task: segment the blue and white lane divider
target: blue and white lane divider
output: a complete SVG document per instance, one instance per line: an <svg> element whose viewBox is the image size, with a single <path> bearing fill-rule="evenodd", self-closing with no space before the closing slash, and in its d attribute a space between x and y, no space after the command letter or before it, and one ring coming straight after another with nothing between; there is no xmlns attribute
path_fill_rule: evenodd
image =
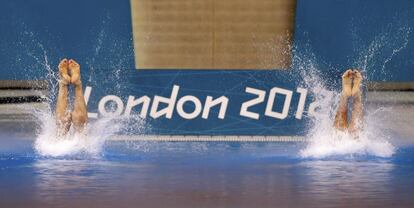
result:
<svg viewBox="0 0 414 208"><path fill-rule="evenodd" d="M302 136L209 136L179 135L121 135L116 135L118 136L113 136L108 139L111 141L164 141L169 142L167 141L188 142L304 142L305 138Z"/></svg>

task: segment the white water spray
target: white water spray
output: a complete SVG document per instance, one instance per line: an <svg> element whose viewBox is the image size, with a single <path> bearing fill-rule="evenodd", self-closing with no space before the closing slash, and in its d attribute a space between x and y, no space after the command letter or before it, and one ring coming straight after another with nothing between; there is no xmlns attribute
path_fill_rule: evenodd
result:
<svg viewBox="0 0 414 208"><path fill-rule="evenodd" d="M78 155L90 157L97 157L101 156L103 152L102 149L107 140L121 132L125 134L129 132L132 128L136 131L146 127L145 120L136 115L126 117L124 116L104 117L97 119L90 119L82 134L76 133L72 127L65 137L57 137L57 127L52 104L55 100L56 94L51 94L47 100L47 108L43 109L30 109L34 118L38 121L40 127L38 130L34 147L38 154L42 156L62 157L63 156L76 156ZM57 83L57 79L55 74L47 76ZM48 71L53 73L53 69ZM56 89L51 91L56 93Z"/></svg>
<svg viewBox="0 0 414 208"><path fill-rule="evenodd" d="M307 140L309 141L305 149L300 151L300 156L304 157L319 158L342 155L371 155L381 157L389 157L393 155L395 151L395 147L389 142L390 137L380 130L377 125L372 125L376 122L372 118L375 113L369 112L365 112L365 127L357 139L347 133L338 131L333 127L333 123L335 115L335 111L337 107L340 95L340 92L330 91L325 88L323 83L314 73L305 77L305 82L312 91L318 103L318 107L312 118L312 122L309 127L309 131L307 135Z"/></svg>
<svg viewBox="0 0 414 208"><path fill-rule="evenodd" d="M117 118L103 118L95 121L88 124L84 131L84 134L77 134L72 128L67 135L63 137L56 137L57 127L53 112L48 108L47 110L39 111L34 113L39 120L41 128L39 130L34 146L36 151L43 156L51 156L53 157L64 156L83 155L96 157L101 155L103 146L106 140L122 129L122 122L119 122Z"/></svg>
<svg viewBox="0 0 414 208"><path fill-rule="evenodd" d="M309 89L314 96L317 103L317 110L311 118L312 122L309 126L307 137L308 142L305 148L300 151L300 157L321 158L332 156L343 156L366 155L381 157L390 157L395 153L396 149L390 142L392 137L386 133L383 126L381 126L381 121L375 115L388 110L385 108L378 108L375 112L365 111L365 115L364 128L357 139L347 133L336 130L333 125L336 110L340 97L340 90L334 91L328 90L326 83L319 75L317 63L312 55L303 55L307 53L295 53L294 62L301 73L305 87ZM367 63L372 59L376 59L377 52L380 48L373 50L371 46L366 52L367 54L360 56L364 58L362 71L366 74L370 70ZM390 55L384 62L383 67L393 57L407 45L407 41L403 41ZM383 45L375 41L371 45L378 46ZM384 73L382 67L380 72L376 71L371 73ZM361 60L357 60L357 65L361 66ZM341 75L338 73L338 79L341 79Z"/></svg>

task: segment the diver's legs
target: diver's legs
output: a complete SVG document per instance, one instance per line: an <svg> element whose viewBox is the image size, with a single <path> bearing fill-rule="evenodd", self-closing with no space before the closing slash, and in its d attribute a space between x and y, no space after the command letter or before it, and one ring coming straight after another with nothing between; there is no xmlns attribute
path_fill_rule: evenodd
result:
<svg viewBox="0 0 414 208"><path fill-rule="evenodd" d="M342 91L340 100L338 108L335 116L334 127L339 130L343 130L347 129L348 124L347 126L348 100L349 98L352 94L352 81L353 73L351 69L348 69L342 76Z"/></svg>
<svg viewBox="0 0 414 208"><path fill-rule="evenodd" d="M57 136L64 136L69 131L71 123L71 115L69 111L68 110L68 83L69 85L71 79L68 73L68 63L67 59L62 59L58 67L59 69L60 80L59 81L59 89L56 106L56 114L55 112L57 127Z"/></svg>
<svg viewBox="0 0 414 208"><path fill-rule="evenodd" d="M362 80L362 76L360 72L356 70L354 70L354 78L352 90L353 102L353 107L350 121L349 125L349 129L350 133L354 134L358 134L358 132L362 130L364 121L363 118L362 94L362 93L360 89Z"/></svg>
<svg viewBox="0 0 414 208"><path fill-rule="evenodd" d="M70 61L69 59L69 67L71 74L71 82L75 87L75 91L74 108L72 114L71 113L73 125L76 131L78 132L82 132L87 122L87 109L83 93L81 80L80 77L80 66L78 63L71 59Z"/></svg>
<svg viewBox="0 0 414 208"><path fill-rule="evenodd" d="M335 116L334 127L339 130L345 130L347 127L347 122L348 104L348 97L342 94L341 96L339 105Z"/></svg>

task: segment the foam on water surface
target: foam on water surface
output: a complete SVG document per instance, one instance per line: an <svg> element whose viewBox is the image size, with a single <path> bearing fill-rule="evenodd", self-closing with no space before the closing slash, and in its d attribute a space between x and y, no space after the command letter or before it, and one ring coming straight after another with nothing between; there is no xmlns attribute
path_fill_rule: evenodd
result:
<svg viewBox="0 0 414 208"><path fill-rule="evenodd" d="M358 138L355 138L351 135L347 133L337 131L336 129L327 129L310 136L308 144L306 148L300 151L300 156L305 157L318 158L322 158L331 156L346 155L350 156L365 155L370 155L380 157L388 157L392 156L395 152L395 148L388 140L383 137L379 136L372 135L367 135L367 132L362 132Z"/></svg>
<svg viewBox="0 0 414 208"><path fill-rule="evenodd" d="M88 124L83 134L75 133L72 128L67 135L63 137L57 137L56 132L57 128L54 116L48 109L44 111L36 111L35 114L41 124L34 146L36 151L43 156L50 156L54 157L63 156L84 155L93 156L95 157L100 155L105 141L123 128L123 123L117 118L103 118Z"/></svg>

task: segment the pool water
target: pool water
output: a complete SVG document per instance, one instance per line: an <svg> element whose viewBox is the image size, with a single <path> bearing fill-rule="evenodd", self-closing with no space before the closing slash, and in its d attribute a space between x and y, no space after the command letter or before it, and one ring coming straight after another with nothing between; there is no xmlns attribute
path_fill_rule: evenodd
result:
<svg viewBox="0 0 414 208"><path fill-rule="evenodd" d="M15 138L4 136L0 140L0 207L190 207L414 207L414 146L409 145L398 148L393 156L386 158L364 155L331 156L320 159L304 159L298 155L305 144L299 143L187 142L163 142L107 141L99 155L77 155L61 157L47 157L38 155L34 149L34 138Z"/></svg>

